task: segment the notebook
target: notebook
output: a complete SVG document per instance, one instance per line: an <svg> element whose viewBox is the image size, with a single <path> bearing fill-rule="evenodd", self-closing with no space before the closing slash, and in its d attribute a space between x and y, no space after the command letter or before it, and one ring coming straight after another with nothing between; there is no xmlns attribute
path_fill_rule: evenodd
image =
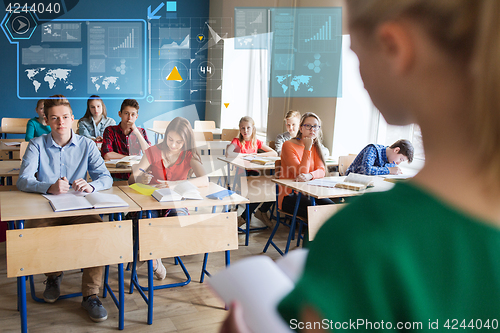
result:
<svg viewBox="0 0 500 333"><path fill-rule="evenodd" d="M192 200L204 200L200 193L197 187L188 181L184 181L176 185L172 188L166 188L155 190L152 195L157 201L161 202L165 202L178 201L187 199Z"/></svg>
<svg viewBox="0 0 500 333"><path fill-rule="evenodd" d="M366 189L367 187L371 187L374 186L374 177L372 176L362 175L363 174L350 173L344 180L344 181L336 184L335 187L338 188L353 190L358 191Z"/></svg>
<svg viewBox="0 0 500 333"><path fill-rule="evenodd" d="M47 194L43 194L44 197L48 199L51 206L54 212L58 212L74 210L99 208L122 207L127 207L130 205L118 196L113 194L106 194L98 192L88 193L78 192L71 189L66 193L57 195Z"/></svg>

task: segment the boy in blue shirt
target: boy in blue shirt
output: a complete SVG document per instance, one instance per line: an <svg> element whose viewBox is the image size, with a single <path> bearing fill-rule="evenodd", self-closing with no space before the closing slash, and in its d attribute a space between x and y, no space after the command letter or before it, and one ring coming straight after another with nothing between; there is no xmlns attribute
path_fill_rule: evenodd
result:
<svg viewBox="0 0 500 333"><path fill-rule="evenodd" d="M51 129L51 133L32 139L27 148L22 162L17 186L19 190L28 192L47 193L56 195L68 192L71 187L76 191L89 192L104 190L112 187L112 178L94 142L84 137L72 133L72 124L74 117L68 100L63 95L55 95L45 101L44 106L45 120ZM83 269L82 284L82 293L83 297L82 306L88 313L91 319L97 322L107 320L107 312L97 296L101 285L103 267L92 267ZM103 222L99 215L90 216L64 217L53 219L42 219L27 221L27 227L53 226L97 222ZM43 296L44 300L49 303L55 302L60 297L60 285L63 273L59 272L47 273L46 287ZM89 183L85 180L88 172L93 181Z"/></svg>
<svg viewBox="0 0 500 333"><path fill-rule="evenodd" d="M350 172L368 175L402 174L401 169L397 166L402 162L407 161L411 163L413 159L414 149L410 141L402 139L389 146L374 144L367 145L356 157L345 173L347 176Z"/></svg>

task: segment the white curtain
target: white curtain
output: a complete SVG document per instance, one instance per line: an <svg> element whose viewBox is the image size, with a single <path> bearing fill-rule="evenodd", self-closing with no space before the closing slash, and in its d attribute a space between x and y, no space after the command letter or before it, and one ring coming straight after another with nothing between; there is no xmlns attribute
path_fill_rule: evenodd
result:
<svg viewBox="0 0 500 333"><path fill-rule="evenodd" d="M221 113L221 128L237 128L239 119L244 116L249 116L253 118L258 131L266 132L267 126L268 103L269 93L270 53L268 49L235 49L234 45L235 39L224 39L223 68L223 75ZM270 38L270 34L265 34L264 38ZM227 108L225 104L229 103Z"/></svg>

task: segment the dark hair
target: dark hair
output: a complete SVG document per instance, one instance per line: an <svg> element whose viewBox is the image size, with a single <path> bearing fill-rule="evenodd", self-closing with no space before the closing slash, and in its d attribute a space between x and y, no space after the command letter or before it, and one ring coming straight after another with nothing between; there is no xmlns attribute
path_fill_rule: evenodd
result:
<svg viewBox="0 0 500 333"><path fill-rule="evenodd" d="M62 106L60 105L67 106L70 110L71 114L73 114L69 101L65 98L65 96L58 94L59 95L54 95L49 97L49 98L44 100L44 113L46 118L50 117L49 116L49 112L50 108L57 106Z"/></svg>
<svg viewBox="0 0 500 333"><path fill-rule="evenodd" d="M407 157L410 164L413 160L414 154L414 148L412 144L409 140L404 139L400 139L391 145L389 148L393 149L396 148L400 148L399 154L403 154L402 155Z"/></svg>
<svg viewBox="0 0 500 333"><path fill-rule="evenodd" d="M87 107L85 115L80 119L82 119L86 118L90 120L92 117L92 115L90 111L90 102L94 100L100 101L102 106L102 112L105 118L107 118L107 112L106 107L102 99L97 95L92 95L87 101Z"/></svg>
<svg viewBox="0 0 500 333"><path fill-rule="evenodd" d="M326 165L321 148L322 138L322 132L321 127L317 130L317 134L316 138L313 143L313 146L315 146L318 154L326 170ZM296 139L300 140L302 138L302 134L301 129L304 122L307 118L311 117L315 118L318 122L320 127L321 125L321 119L315 113L311 112L307 112L302 115Z"/></svg>
<svg viewBox="0 0 500 333"><path fill-rule="evenodd" d="M167 143L167 136L169 132L176 132L183 139L184 143L182 150L186 152L191 151L193 157L201 163L201 159L196 147L195 142L195 138L193 130L188 120L182 117L176 117L170 122L165 131L164 138L162 142L157 145L160 150L169 152L170 150ZM179 164L183 162L186 155L184 154ZM168 159L167 155L167 163L172 163Z"/></svg>
<svg viewBox="0 0 500 333"><path fill-rule="evenodd" d="M122 103L121 105L120 112L123 111L124 108L128 106L135 108L138 112L139 108L139 103L134 99L125 99Z"/></svg>

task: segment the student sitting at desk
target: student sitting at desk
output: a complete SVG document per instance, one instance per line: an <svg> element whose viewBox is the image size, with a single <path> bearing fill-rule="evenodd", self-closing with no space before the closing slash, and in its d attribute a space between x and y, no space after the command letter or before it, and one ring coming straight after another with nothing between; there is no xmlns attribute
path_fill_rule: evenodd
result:
<svg viewBox="0 0 500 333"><path fill-rule="evenodd" d="M38 100L37 105L35 110L39 117L35 117L29 120L27 124L25 137L25 141L30 141L33 137L38 137L44 134L50 133L51 130L49 125L45 122L44 113L44 100Z"/></svg>
<svg viewBox="0 0 500 333"><path fill-rule="evenodd" d="M104 130L108 127L116 124L114 119L107 116L107 112L106 107L104 103L100 97L96 95L92 95L87 102L87 109L85 115L78 121L79 134L97 142L102 142Z"/></svg>
<svg viewBox="0 0 500 333"><path fill-rule="evenodd" d="M281 169L280 178L285 179L295 179L296 181L305 182L325 176L325 163L323 155L321 153L321 139L322 135L321 128L321 120L317 115L311 112L307 112L302 116L298 132L296 137L284 143L281 156ZM296 193L292 193L291 189L280 186L278 202L281 210L293 214L297 197ZM298 216L307 217L307 206L311 205L310 199L302 195L299 203ZM329 199L317 199L316 204L321 205L334 203Z"/></svg>
<svg viewBox="0 0 500 333"><path fill-rule="evenodd" d="M139 103L134 99L125 99L122 103L119 113L121 121L118 125L109 126L104 130L103 139L101 150L102 157L106 160L115 159L119 159L131 155L139 155L141 151L146 151L151 145L143 128L138 128L135 124L138 117Z"/></svg>
<svg viewBox="0 0 500 333"><path fill-rule="evenodd" d="M67 99L60 94L45 100L44 106L45 120L51 128L51 133L32 139L27 148L21 166L17 186L20 191L54 194L66 193L71 188L77 191L88 192L98 191L110 188L112 184L112 179L94 142L84 137L75 134L72 130L72 123L74 119L71 107ZM99 322L107 319L107 311L102 305L97 295L101 286L103 267L84 268L82 279L82 292L83 296L82 307L87 310L90 317L93 321ZM103 222L99 215L68 217L53 219L43 219L28 221L27 227L51 226L97 222ZM62 272L47 273L46 287L43 296L44 300L49 303L55 302L60 297L60 286L63 274ZM87 171L93 181L89 183L85 180L87 176Z"/></svg>
<svg viewBox="0 0 500 333"><path fill-rule="evenodd" d="M234 157L250 155L267 156L277 156L277 153L273 149L266 145L260 140L256 138L256 129L254 120L248 116L240 118L239 125L240 133L238 138L234 138L226 150L226 157ZM274 202L263 202L261 206L254 215L268 227L273 228L273 223L267 215L267 213ZM247 212L246 209L238 219L238 224L240 227L247 222L245 219ZM249 210L250 220L252 214L261 203L249 203ZM247 176L255 176L259 175L259 172L254 170L248 170L246 173ZM265 153L257 153L260 148Z"/></svg>
<svg viewBox="0 0 500 333"><path fill-rule="evenodd" d="M189 177L190 171L194 172L196 178L190 178L189 181L194 185L200 187L204 187L208 186L208 178L205 170L202 165L200 156L195 145L195 140L194 133L188 120L181 117L177 117L171 121L166 129L164 137L164 141L147 149L140 162L137 166L134 166L134 171L129 180L130 185L136 182L146 184L160 184L166 186L172 186L181 181L185 181ZM166 270L160 259L156 259L153 263L154 275L159 280L163 280L166 276ZM188 208L177 208L175 209L169 209L161 216L172 216L189 215ZM159 215L156 211L154 215Z"/></svg>
<svg viewBox="0 0 500 333"><path fill-rule="evenodd" d="M402 162L407 161L411 163L413 159L414 149L410 141L402 139L397 141L390 146L386 146L377 144L369 144L358 154L346 171L347 176L350 172L370 175L402 174L401 169L397 166Z"/></svg>
<svg viewBox="0 0 500 333"><path fill-rule="evenodd" d="M284 120L286 125L287 131L281 134L277 135L275 142L275 149L279 157L281 154L282 146L284 142L296 137L299 130L299 124L301 119L301 115L299 111L290 110L287 113ZM322 153L325 157L329 156L329 151L326 147L321 144L321 149Z"/></svg>

